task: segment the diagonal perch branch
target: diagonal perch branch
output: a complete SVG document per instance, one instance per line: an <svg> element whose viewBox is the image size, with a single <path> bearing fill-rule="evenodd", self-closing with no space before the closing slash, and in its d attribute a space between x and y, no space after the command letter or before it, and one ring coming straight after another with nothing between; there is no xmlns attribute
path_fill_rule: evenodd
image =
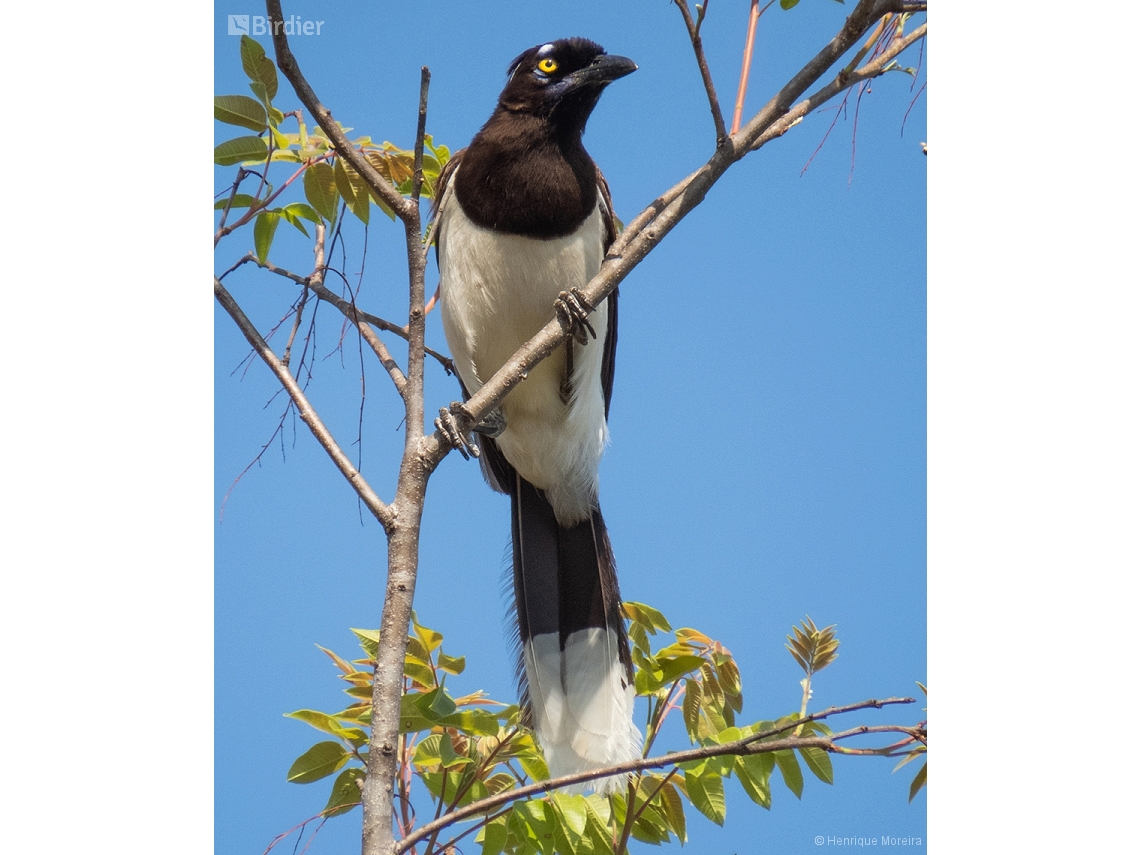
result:
<svg viewBox="0 0 1140 855"><path fill-rule="evenodd" d="M662 195L632 221L610 249L600 271L581 292L587 303L598 306L688 212L700 204L709 190L732 165L779 134L767 133L793 110L796 100L846 54L881 16L901 9L903 0L860 0L839 33L813 58L742 128L717 149L707 163ZM568 336L557 319L553 319L508 360L463 406L472 423L459 425L466 431L492 409L543 359L553 352ZM881 74L889 60L914 41L910 36L874 61L850 74L840 75L820 92L830 97L863 80ZM440 431L423 438L423 453L428 460L439 461L452 448ZM806 112L808 101L794 107L797 113ZM788 122L779 133L787 130L795 122Z"/></svg>

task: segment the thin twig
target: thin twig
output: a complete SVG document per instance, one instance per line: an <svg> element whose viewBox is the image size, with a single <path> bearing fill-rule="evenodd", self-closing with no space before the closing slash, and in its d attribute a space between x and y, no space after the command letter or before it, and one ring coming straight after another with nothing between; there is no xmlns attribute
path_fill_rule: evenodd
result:
<svg viewBox="0 0 1140 855"><path fill-rule="evenodd" d="M672 753L654 758L635 760L588 772L573 774L531 784L471 803L436 821L426 824L399 842L396 849L398 855L417 842L437 832L438 828L484 813L516 800L609 776L668 766L674 766L689 761L721 756L759 754L801 748L819 748L838 753L834 737L791 737L769 741L763 741L809 721L816 721L840 714L871 708L880 708L887 705L915 703L915 698L889 698L830 708L793 721L784 726L759 733L754 736L728 743ZM910 733L908 729L899 726L893 731ZM857 734L845 732L844 737Z"/></svg>
<svg viewBox="0 0 1140 855"><path fill-rule="evenodd" d="M906 36L898 40L879 57L847 75L837 76L834 80L791 108L780 118L768 126L756 139L752 146L752 150L756 150L772 140L781 136L810 113L825 103L840 92L851 88L857 84L881 75L890 62L912 44L926 35L928 25L924 23Z"/></svg>
<svg viewBox="0 0 1140 855"><path fill-rule="evenodd" d="M792 109L796 99L847 53L884 13L893 11L899 0L860 0L839 34L801 69L726 145L719 147L707 163L661 196L627 226L610 249L599 272L581 292L590 305L599 305L662 239L702 200L708 191L732 165L763 144L787 131L810 107L819 106L815 96ZM454 408L461 431L468 429L501 401L540 362L555 350L568 335L557 319L553 319L506 362L469 400ZM880 75L886 62L914 40L908 37L900 40L879 59L819 90L829 98L864 79ZM423 438L422 452L426 460L439 462L450 450L450 444L440 431Z"/></svg>
<svg viewBox="0 0 1140 855"><path fill-rule="evenodd" d="M709 103L714 123L718 148L723 145L727 138L724 121L718 98L708 65L699 31L699 25L693 21L688 6L687 0L674 0L684 19L691 41ZM701 14L702 21L709 1L706 0L705 7Z"/></svg>
<svg viewBox="0 0 1140 855"><path fill-rule="evenodd" d="M341 449L287 368L281 362L221 282L215 276L214 289L216 299L231 316L255 350L272 371L293 401L301 418L364 503L386 530L394 524L392 509L378 497L364 478Z"/></svg>
<svg viewBox="0 0 1140 855"><path fill-rule="evenodd" d="M403 221L407 222L413 211L418 215L418 205L404 198L351 143L333 118L331 113L320 101L300 71L297 61L288 44L280 0L265 0L278 66L292 85L303 105L316 120L339 155L345 159L370 187Z"/></svg>
<svg viewBox="0 0 1140 855"><path fill-rule="evenodd" d="M751 64L753 55L755 34L759 19L775 0L771 0L760 10L759 5L759 0L752 0L751 5L745 45L742 61L742 67L734 110L731 134L735 134L739 131L741 122L750 73Z"/></svg>

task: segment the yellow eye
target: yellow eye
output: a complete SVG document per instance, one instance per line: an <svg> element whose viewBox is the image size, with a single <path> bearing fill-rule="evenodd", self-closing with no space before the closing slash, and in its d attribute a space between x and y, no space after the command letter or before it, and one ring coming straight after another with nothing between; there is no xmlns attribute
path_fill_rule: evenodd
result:
<svg viewBox="0 0 1140 855"><path fill-rule="evenodd" d="M559 67L557 62L550 58L545 58L540 60L537 67L542 73L549 74L555 72Z"/></svg>

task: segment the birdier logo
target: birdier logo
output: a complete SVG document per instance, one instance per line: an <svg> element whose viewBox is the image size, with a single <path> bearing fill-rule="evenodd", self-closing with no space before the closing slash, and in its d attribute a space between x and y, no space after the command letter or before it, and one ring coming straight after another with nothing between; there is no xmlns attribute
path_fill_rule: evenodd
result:
<svg viewBox="0 0 1140 855"><path fill-rule="evenodd" d="M265 16L257 15L238 15L230 14L228 18L228 35L238 35L255 36L281 32L289 36L319 36L325 21L302 20L298 15L290 15L288 19L274 23L269 21Z"/></svg>

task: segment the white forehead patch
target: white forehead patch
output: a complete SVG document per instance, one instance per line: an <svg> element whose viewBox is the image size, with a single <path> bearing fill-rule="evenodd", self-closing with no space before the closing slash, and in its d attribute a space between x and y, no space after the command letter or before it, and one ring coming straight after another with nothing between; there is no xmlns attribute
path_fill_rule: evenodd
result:
<svg viewBox="0 0 1140 855"><path fill-rule="evenodd" d="M548 43L541 46L538 51L538 55L540 57L552 52L554 50L554 46L552 43Z"/></svg>

